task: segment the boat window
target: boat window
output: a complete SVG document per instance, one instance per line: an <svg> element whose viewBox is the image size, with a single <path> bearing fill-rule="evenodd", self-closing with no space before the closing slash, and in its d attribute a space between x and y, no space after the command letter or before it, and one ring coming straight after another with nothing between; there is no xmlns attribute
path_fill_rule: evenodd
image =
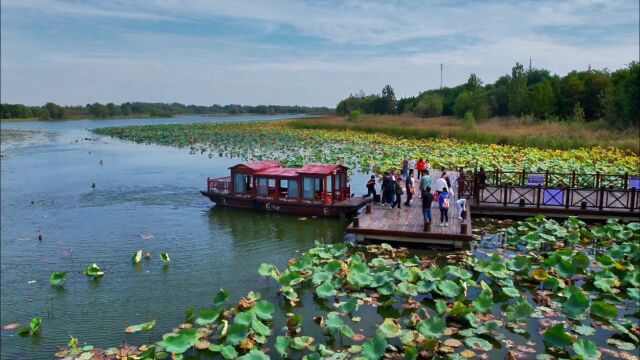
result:
<svg viewBox="0 0 640 360"><path fill-rule="evenodd" d="M245 175L240 173L236 173L234 177L234 191L237 193L244 193L246 188L245 189L246 186Z"/></svg>
<svg viewBox="0 0 640 360"><path fill-rule="evenodd" d="M263 196L267 196L268 194L268 179L266 178L258 178L258 195Z"/></svg>
<svg viewBox="0 0 640 360"><path fill-rule="evenodd" d="M288 197L291 198L297 198L298 196L298 185L296 180L288 180Z"/></svg>
<svg viewBox="0 0 640 360"><path fill-rule="evenodd" d="M314 192L314 178L304 177L303 180L303 197L306 199L314 199L315 197Z"/></svg>
<svg viewBox="0 0 640 360"><path fill-rule="evenodd" d="M319 192L322 191L322 179L319 178L315 178L314 181L315 187L314 185L314 190Z"/></svg>

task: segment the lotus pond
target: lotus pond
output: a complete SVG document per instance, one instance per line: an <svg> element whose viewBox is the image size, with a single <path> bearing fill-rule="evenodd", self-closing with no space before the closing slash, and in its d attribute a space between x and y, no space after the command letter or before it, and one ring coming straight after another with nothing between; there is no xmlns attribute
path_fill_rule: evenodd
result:
<svg viewBox="0 0 640 360"><path fill-rule="evenodd" d="M190 148L192 153L205 153L212 157L221 155L250 159L277 159L289 166L300 166L308 162L343 163L350 167L363 171L387 169L397 166L405 156L428 159L434 168L442 166L450 169L462 167L491 169L562 172L622 174L628 172L635 175L640 167L640 158L634 153L613 148L586 148L567 151L465 143L451 139L404 139L381 134L374 134L344 130L321 130L295 129L289 126L287 121L266 123L182 124L147 126L133 126L95 129L95 133L112 136L139 143L150 143Z"/></svg>
<svg viewBox="0 0 640 360"><path fill-rule="evenodd" d="M502 242L461 253L438 256L421 256L386 245L355 246L347 243L317 244L282 268L266 263L259 266L255 275L263 278L278 297L275 303L263 299L260 293L251 291L237 303L228 303L229 293L223 290L213 294L210 306L202 309L188 308L185 312L185 321L161 338L140 346L124 345L103 350L82 344L75 337L57 356L114 358L126 354L135 358L183 358L220 356L226 359L263 359L282 357L314 359L381 358L414 358L455 359L476 358L597 359L603 357L633 359L640 343L639 301L640 297L640 272L636 266L640 261L640 223L622 224L612 221L603 226L589 227L575 218L559 223L539 216L507 228ZM155 320L125 328L126 333L145 332L155 327Z"/></svg>

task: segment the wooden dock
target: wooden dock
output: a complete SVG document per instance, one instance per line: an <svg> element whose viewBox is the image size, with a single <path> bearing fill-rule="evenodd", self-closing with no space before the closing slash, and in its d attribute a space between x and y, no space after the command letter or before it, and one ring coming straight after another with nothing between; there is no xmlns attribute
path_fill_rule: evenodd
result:
<svg viewBox="0 0 640 360"><path fill-rule="evenodd" d="M357 221L352 222L346 229L346 233L355 234L358 241L377 240L375 241L427 244L450 245L458 249L462 248L465 243L472 240L471 214L467 205L466 218L459 220L455 212L455 203L452 198L452 205L449 211L449 224L446 228L440 226L440 214L437 202L432 203L432 225L430 231L424 231L424 225L421 202L418 195L412 206L393 209L380 205L371 205L371 214L363 210L359 215Z"/></svg>

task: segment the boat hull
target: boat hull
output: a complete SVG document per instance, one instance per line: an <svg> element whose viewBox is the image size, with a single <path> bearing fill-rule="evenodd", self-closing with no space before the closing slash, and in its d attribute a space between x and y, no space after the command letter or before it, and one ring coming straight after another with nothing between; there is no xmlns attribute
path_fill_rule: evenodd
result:
<svg viewBox="0 0 640 360"><path fill-rule="evenodd" d="M360 199L340 202L331 205L300 203L295 203L279 201L268 201L257 199L250 197L242 198L213 192L201 191L201 193L217 205L222 206L251 209L257 209L272 212L286 213L310 216L329 217L344 217L356 215L357 211L371 201L370 199Z"/></svg>

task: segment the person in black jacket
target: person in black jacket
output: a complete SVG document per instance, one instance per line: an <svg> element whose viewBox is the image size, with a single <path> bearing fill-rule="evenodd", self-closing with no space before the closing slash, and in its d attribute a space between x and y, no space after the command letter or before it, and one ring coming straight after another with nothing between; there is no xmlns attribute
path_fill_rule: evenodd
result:
<svg viewBox="0 0 640 360"><path fill-rule="evenodd" d="M368 181L366 185L368 192L366 196L368 197L372 195L373 195L374 199L376 197L375 182L376 184L375 175L371 175L371 177L369 181Z"/></svg>
<svg viewBox="0 0 640 360"><path fill-rule="evenodd" d="M403 188L403 180L401 176L398 176L396 181L395 182L395 198L393 203L391 207L392 209L396 207L397 204L398 209L401 209L401 195L404 193Z"/></svg>
<svg viewBox="0 0 640 360"><path fill-rule="evenodd" d="M422 196L422 206L423 218L425 223L431 223L432 221L431 211L431 207L434 197L432 193L431 192L431 187L427 187L425 191Z"/></svg>
<svg viewBox="0 0 640 360"><path fill-rule="evenodd" d="M385 206L391 206L391 201L392 203L391 197L392 191L396 190L395 189L393 185L393 181L391 179L389 172L384 172L382 184L382 205Z"/></svg>

